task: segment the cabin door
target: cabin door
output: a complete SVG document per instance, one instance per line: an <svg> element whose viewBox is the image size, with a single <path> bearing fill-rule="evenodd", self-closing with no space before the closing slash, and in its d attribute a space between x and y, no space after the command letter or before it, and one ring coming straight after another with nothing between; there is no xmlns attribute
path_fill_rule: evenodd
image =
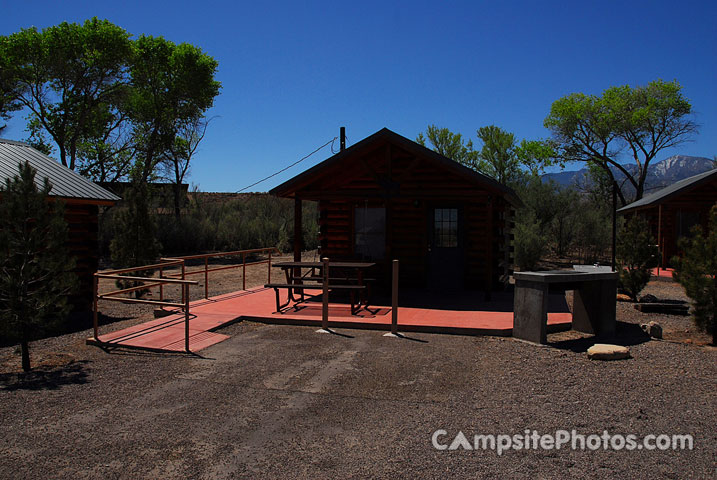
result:
<svg viewBox="0 0 717 480"><path fill-rule="evenodd" d="M459 289L463 287L464 270L465 270L464 262L462 232L462 213L460 209L455 207L450 208L436 207L429 209L429 232L428 252L427 256L428 286L434 289L444 290Z"/></svg>

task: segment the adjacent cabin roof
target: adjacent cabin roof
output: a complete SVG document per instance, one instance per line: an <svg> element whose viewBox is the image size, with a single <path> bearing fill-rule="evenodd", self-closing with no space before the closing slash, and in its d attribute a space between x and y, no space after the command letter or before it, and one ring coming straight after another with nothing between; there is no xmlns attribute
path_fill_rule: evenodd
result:
<svg viewBox="0 0 717 480"><path fill-rule="evenodd" d="M685 192L698 187L712 181L717 181L717 169L714 169L679 181L654 193L645 196L641 199L625 206L618 210L619 214L643 208L647 208L661 204Z"/></svg>
<svg viewBox="0 0 717 480"><path fill-rule="evenodd" d="M4 139L0 139L0 182L3 186L6 181L18 175L18 167L20 163L27 161L37 172L35 180L37 186L41 188L44 178L48 178L52 186L50 194L52 196L70 200L79 200L99 204L112 204L120 200L118 196L106 190L59 163L53 159L24 143Z"/></svg>
<svg viewBox="0 0 717 480"><path fill-rule="evenodd" d="M296 193L315 179L349 159L372 147L379 142L388 142L398 146L415 155L467 180L481 189L493 191L502 195L514 206L522 206L522 202L512 189L483 174L475 171L451 159L437 153L384 127L377 132L294 177L272 189L269 193L283 197L293 197Z"/></svg>

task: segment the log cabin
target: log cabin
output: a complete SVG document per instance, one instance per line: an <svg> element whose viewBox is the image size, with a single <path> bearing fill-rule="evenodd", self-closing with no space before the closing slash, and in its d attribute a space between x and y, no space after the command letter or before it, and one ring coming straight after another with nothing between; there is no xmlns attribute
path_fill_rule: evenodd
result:
<svg viewBox="0 0 717 480"><path fill-rule="evenodd" d="M705 232L708 227L708 217L710 208L717 203L717 168L709 171L684 179L623 207L617 212L627 218L636 215L640 215L648 221L652 235L656 240L661 253L661 267L671 267L672 258L679 255L678 242L680 238L689 234L693 226L700 225Z"/></svg>
<svg viewBox="0 0 717 480"><path fill-rule="evenodd" d="M99 261L98 234L98 220L99 208L114 205L121 198L102 188L27 144L10 140L0 139L0 181L4 187L6 179L11 179L18 174L18 165L26 161L37 171L35 182L39 189L42 184L47 177L52 186L50 197L62 200L65 205L65 218L68 224L68 236L67 251L75 260L75 271L79 280L77 291L70 298L70 302L75 312L86 312L91 310L93 290L93 274L97 271Z"/></svg>
<svg viewBox="0 0 717 480"><path fill-rule="evenodd" d="M319 202L320 254L333 260L375 261L379 284L390 284L390 261L397 258L400 263L400 285L433 289L481 289L488 293L503 287L512 271L512 229L515 210L522 203L511 189L489 177L464 166L386 128L345 149L331 157L271 190L274 195L294 199L294 259L299 260L301 255L302 201Z"/></svg>

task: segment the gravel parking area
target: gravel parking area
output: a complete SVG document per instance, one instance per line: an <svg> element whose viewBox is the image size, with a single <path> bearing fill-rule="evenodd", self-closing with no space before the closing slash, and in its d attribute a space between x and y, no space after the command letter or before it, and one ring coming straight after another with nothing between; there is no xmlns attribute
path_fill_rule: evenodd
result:
<svg viewBox="0 0 717 480"><path fill-rule="evenodd" d="M618 308L620 342L630 346L633 358L617 362L588 361L584 350L595 341L570 331L549 336L550 347L540 347L505 338L415 334L403 339L387 338L377 331L341 330L340 335L318 334L313 328L264 325L242 322L221 330L232 338L201 352L201 356L153 354L118 350L107 352L83 344L86 332L36 342L35 349L53 360L26 375L13 371L10 350L3 349L4 369L0 375L0 478L439 478L713 478L717 467L717 350L698 342L648 340L636 324L652 317L621 303ZM460 430L471 440L475 434L523 434L526 429L543 434L575 429L580 434L665 434L692 434L695 448L675 451L551 450L510 450L500 455L490 450L434 450L430 439L437 429L447 430L441 441L448 444ZM663 320L666 331L689 329L689 317ZM674 287L650 284L656 290Z"/></svg>

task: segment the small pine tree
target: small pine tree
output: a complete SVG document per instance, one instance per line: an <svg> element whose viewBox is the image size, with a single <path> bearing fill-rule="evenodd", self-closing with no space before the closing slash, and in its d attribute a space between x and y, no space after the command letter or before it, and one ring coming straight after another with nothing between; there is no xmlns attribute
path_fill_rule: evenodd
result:
<svg viewBox="0 0 717 480"><path fill-rule="evenodd" d="M620 287L635 301L649 281L652 269L657 267L659 263L659 252L654 239L650 233L648 222L640 217L634 216L624 226L617 239L616 258L618 265Z"/></svg>
<svg viewBox="0 0 717 480"><path fill-rule="evenodd" d="M146 182L134 181L125 193L126 208L117 214L117 232L110 244L110 253L114 268L134 267L156 263L159 256L160 245L156 238L156 228L149 211L149 188ZM117 285L121 288L128 288L137 286L142 282L126 281L118 281ZM141 272L131 272L130 276L151 276L154 271L146 270ZM147 291L142 289L134 292L137 298Z"/></svg>
<svg viewBox="0 0 717 480"><path fill-rule="evenodd" d="M676 266L673 276L685 289L686 293L694 302L693 314L696 325L702 330L712 335L712 343L717 346L717 203L710 210L710 216L708 233L703 234L699 226L693 227L691 237L681 239L678 246L683 252L682 257L673 259Z"/></svg>
<svg viewBox="0 0 717 480"><path fill-rule="evenodd" d="M0 325L5 334L21 344L22 370L30 371L29 342L56 322L62 321L69 311L66 297L75 287L77 279L73 272L74 262L67 253L67 224L64 218L64 208L59 202L49 202L47 198L52 186L46 177L40 189L35 184L36 171L27 163L19 165L19 175L7 180L5 186L0 189Z"/></svg>

